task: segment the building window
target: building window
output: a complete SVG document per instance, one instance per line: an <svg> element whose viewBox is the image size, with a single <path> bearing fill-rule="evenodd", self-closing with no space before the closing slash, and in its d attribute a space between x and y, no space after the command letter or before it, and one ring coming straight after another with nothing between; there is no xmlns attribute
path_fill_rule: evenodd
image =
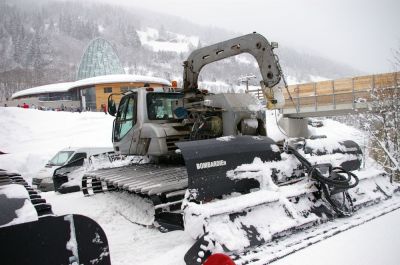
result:
<svg viewBox="0 0 400 265"><path fill-rule="evenodd" d="M112 87L104 87L104 93L112 93Z"/></svg>
<svg viewBox="0 0 400 265"><path fill-rule="evenodd" d="M129 88L130 87L120 87L121 94L122 93L128 92Z"/></svg>

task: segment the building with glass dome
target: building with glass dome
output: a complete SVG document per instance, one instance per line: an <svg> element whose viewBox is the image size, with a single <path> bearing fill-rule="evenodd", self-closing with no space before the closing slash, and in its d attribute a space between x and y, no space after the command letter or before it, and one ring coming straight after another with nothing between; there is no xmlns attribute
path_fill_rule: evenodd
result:
<svg viewBox="0 0 400 265"><path fill-rule="evenodd" d="M79 64L76 76L77 81L53 84L31 88L17 92L12 95L12 102L7 102L8 106L19 105L24 103L53 108L67 107L85 110L102 110L102 106L106 105L108 97L111 93L122 93L134 88L143 87L146 82L153 87L166 87L171 85L170 81L160 78L126 74L114 49L109 42L102 38L98 38L91 41L86 48Z"/></svg>
<svg viewBox="0 0 400 265"><path fill-rule="evenodd" d="M125 74L124 70L120 62L119 58L111 44L107 40L100 38L98 38L91 41L86 48L78 68L76 76L76 80L79 80L98 76L120 74Z"/></svg>

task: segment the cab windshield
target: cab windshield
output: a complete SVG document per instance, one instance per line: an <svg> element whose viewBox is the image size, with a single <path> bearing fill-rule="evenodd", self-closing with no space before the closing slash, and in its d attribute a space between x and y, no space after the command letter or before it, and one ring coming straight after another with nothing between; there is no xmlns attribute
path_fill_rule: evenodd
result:
<svg viewBox="0 0 400 265"><path fill-rule="evenodd" d="M60 151L50 160L48 164L52 166L61 166L65 164L74 152L75 151Z"/></svg>
<svg viewBox="0 0 400 265"><path fill-rule="evenodd" d="M154 92L147 94L147 102L148 118L151 120L168 120L175 119L173 113L173 112L177 105L178 100L184 96L180 93L174 93Z"/></svg>

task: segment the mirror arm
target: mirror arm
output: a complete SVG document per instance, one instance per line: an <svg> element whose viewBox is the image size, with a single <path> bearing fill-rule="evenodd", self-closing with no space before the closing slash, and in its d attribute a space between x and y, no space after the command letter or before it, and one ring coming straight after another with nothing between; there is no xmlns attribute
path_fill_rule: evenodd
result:
<svg viewBox="0 0 400 265"><path fill-rule="evenodd" d="M115 94L110 94L108 98L107 111L109 114L115 117L116 111L117 113L116 108L115 102L112 98L112 96Z"/></svg>

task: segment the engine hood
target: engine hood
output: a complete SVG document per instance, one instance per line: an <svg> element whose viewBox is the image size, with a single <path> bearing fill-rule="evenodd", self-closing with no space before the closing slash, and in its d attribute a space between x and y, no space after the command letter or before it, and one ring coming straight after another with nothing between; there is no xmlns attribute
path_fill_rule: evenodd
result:
<svg viewBox="0 0 400 265"><path fill-rule="evenodd" d="M147 123L145 124L144 124L141 130L141 138L161 138L165 137L172 136L186 135L190 133L190 130L186 127L184 126L180 123L171 123L161 124Z"/></svg>

